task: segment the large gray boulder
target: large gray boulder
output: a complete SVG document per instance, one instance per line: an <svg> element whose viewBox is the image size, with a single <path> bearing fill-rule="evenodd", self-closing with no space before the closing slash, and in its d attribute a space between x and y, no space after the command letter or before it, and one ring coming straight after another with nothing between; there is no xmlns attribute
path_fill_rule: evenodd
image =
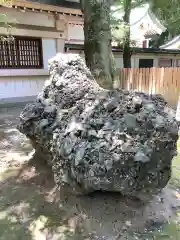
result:
<svg viewBox="0 0 180 240"><path fill-rule="evenodd" d="M55 181L58 187L68 188L72 193L79 194L86 194L97 190L118 192L145 200L158 192L165 187L171 175L171 162L173 157L176 153L176 142L178 138L178 127L175 117L175 112L167 106L166 102L159 96L150 96L146 94L138 92L131 92L120 90L109 91L103 89L98 86L84 62L78 55L70 54L59 54L49 61L49 70L50 76L43 89L34 103L26 106L20 116L20 121L19 130L23 133L30 139L38 157L39 161L42 160L51 166Z"/></svg>

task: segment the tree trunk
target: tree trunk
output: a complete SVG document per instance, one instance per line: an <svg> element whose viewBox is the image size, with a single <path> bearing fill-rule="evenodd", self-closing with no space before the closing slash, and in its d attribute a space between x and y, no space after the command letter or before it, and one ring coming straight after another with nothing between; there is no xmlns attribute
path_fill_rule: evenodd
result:
<svg viewBox="0 0 180 240"><path fill-rule="evenodd" d="M131 56L130 39L130 20L131 6L132 0L124 0L124 18L123 18L125 26L126 26L125 28L123 44L123 60L124 68L131 68Z"/></svg>
<svg viewBox="0 0 180 240"><path fill-rule="evenodd" d="M105 88L110 89L113 87L114 71L113 67L111 43L110 15L110 0L81 0L81 4L84 15L84 48L86 63L89 68L97 81L99 85Z"/></svg>

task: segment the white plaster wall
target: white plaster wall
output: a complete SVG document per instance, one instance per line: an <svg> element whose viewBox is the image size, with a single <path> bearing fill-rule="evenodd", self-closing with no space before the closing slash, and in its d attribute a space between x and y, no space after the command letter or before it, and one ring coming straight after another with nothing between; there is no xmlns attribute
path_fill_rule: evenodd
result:
<svg viewBox="0 0 180 240"><path fill-rule="evenodd" d="M54 56L56 55L56 40L54 39L42 39L43 56L43 59L44 69L48 69L48 60Z"/></svg>
<svg viewBox="0 0 180 240"><path fill-rule="evenodd" d="M137 41L138 43L139 46L139 41L143 40L144 38L143 33L139 26L140 26L140 22L139 24L137 24L131 27L131 40Z"/></svg>
<svg viewBox="0 0 180 240"><path fill-rule="evenodd" d="M65 40L63 39L58 39L56 40L57 52L62 53L64 53Z"/></svg>
<svg viewBox="0 0 180 240"><path fill-rule="evenodd" d="M47 78L47 76L27 76L21 77L23 76L8 77L4 77L0 76L0 101L1 99L14 98L19 98L24 97L37 95L42 89L45 81Z"/></svg>
<svg viewBox="0 0 180 240"><path fill-rule="evenodd" d="M114 54L114 56L116 64L116 68L118 69L123 68L123 59L122 55L118 54Z"/></svg>
<svg viewBox="0 0 180 240"><path fill-rule="evenodd" d="M133 40L135 40L144 39L144 35L143 37L144 32L143 31L140 27L140 26L142 23L145 27L148 23L149 25L151 24L151 20L149 18L147 14L145 14L143 18L139 19L141 20L131 26L131 36Z"/></svg>
<svg viewBox="0 0 180 240"><path fill-rule="evenodd" d="M132 68L136 68L136 55L132 55L131 60L131 66Z"/></svg>
<svg viewBox="0 0 180 240"><path fill-rule="evenodd" d="M71 40L71 39L76 40L84 40L84 33L83 26L79 25L73 25L69 24L68 27L68 39Z"/></svg>

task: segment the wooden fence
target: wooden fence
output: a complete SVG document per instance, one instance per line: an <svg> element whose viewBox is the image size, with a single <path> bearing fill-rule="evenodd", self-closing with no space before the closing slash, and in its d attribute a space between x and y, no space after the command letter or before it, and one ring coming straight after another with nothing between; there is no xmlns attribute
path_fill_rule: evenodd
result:
<svg viewBox="0 0 180 240"><path fill-rule="evenodd" d="M162 94L165 99L172 107L176 107L180 93L180 68L132 68L130 69L122 69L121 68L119 77L116 82L116 88L122 88L130 90L132 89L144 92L151 94Z"/></svg>

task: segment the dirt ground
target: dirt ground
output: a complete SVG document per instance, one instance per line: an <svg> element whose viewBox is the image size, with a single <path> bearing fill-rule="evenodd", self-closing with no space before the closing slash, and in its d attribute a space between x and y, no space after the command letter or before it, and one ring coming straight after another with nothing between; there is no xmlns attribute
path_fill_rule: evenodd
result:
<svg viewBox="0 0 180 240"><path fill-rule="evenodd" d="M19 115L22 107L0 108L0 109L0 240L82 240L124 240L167 239L180 240L180 192L178 188L180 182L177 177L171 181L171 185L164 189L162 193L154 198L147 206L117 194L110 193L106 194L97 192L89 196L79 197L70 196L66 197L55 190L54 182L49 169L38 165L38 159L33 159L33 150L27 139L16 130ZM180 171L176 166L176 175L180 175Z"/></svg>

